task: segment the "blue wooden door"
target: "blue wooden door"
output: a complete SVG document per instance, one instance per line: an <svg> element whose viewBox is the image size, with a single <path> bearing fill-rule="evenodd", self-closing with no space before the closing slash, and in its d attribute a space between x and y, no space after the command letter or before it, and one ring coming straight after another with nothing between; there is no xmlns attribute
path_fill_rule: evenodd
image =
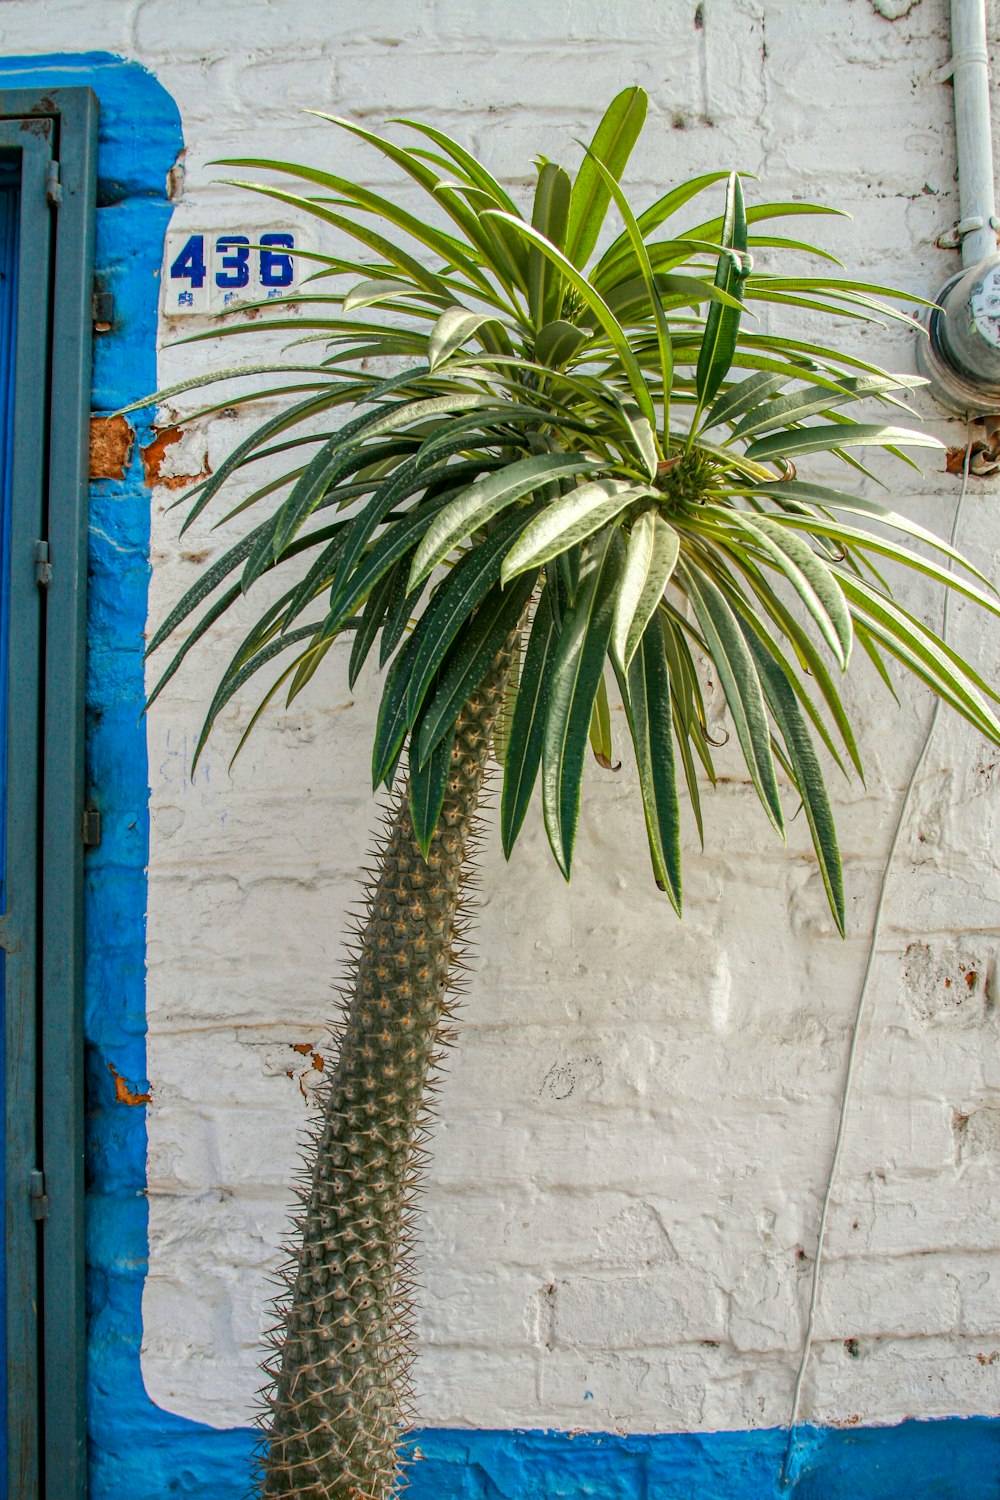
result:
<svg viewBox="0 0 1000 1500"><path fill-rule="evenodd" d="M43 611L36 571L37 545L44 536L45 487L47 478L51 217L54 130L50 121L0 122L0 996L2 1000L3 1116L2 1190L5 1230L2 1276L6 1316L2 1321L4 1422L1 1426L0 1500L33 1500L39 1492L39 1211L45 1209L37 1127L38 937L41 685Z"/></svg>
<svg viewBox="0 0 1000 1500"><path fill-rule="evenodd" d="M0 765L0 916L6 915L6 802L9 590L7 582L10 534L14 376L13 366L16 343L16 318L18 195L14 173L8 168L7 181L0 184L0 581ZM7 1333L5 1319L0 1329L2 1362L0 1366L0 1410L7 1412ZM0 1429L0 1494L5 1496L8 1452L6 1421ZM6 1109L4 1025L0 1030L0 1120L5 1118ZM6 954L0 948L0 1013L6 1016L5 984ZM0 1250L0 1306L7 1306L6 1254ZM5 1162L0 1155L0 1203L6 1200Z"/></svg>
<svg viewBox="0 0 1000 1500"><path fill-rule="evenodd" d="M0 1133L0 1195L5 1229L0 1272L0 1500L83 1500L86 1488L85 1386L82 953L87 466L98 101L88 88L52 88L0 90Z"/></svg>

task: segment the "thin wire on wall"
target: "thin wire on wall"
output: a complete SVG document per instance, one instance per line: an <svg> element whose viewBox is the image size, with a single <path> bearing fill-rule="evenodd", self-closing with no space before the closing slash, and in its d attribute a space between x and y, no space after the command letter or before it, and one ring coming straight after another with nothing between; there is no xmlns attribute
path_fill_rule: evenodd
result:
<svg viewBox="0 0 1000 1500"><path fill-rule="evenodd" d="M791 1481L796 1429L804 1380L814 1339L829 1210L845 1137L860 1037L871 977L877 952L887 892L898 846L907 817L914 788L927 757L938 722L942 701L937 697L921 748L912 769L904 792L881 880L868 953L851 1035L836 1138L821 1210L812 1278L806 1330L793 1392L787 1444L781 1471L781 1483L787 1486ZM953 517L950 537L951 545L955 548L968 484L972 447L972 422L968 426L962 485ZM942 616L941 639L947 641L952 590L946 587Z"/></svg>

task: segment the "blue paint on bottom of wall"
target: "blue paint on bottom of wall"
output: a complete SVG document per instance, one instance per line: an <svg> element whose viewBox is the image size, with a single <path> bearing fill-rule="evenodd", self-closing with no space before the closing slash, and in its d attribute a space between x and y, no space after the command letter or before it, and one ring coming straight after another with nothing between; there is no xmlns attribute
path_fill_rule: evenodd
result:
<svg viewBox="0 0 1000 1500"><path fill-rule="evenodd" d="M425 1430L416 1439L423 1460L413 1464L409 1500L777 1500L794 1495L795 1500L995 1500L1000 1492L1000 1424L988 1417L904 1423L896 1427L839 1430L804 1428L797 1433L795 1483L785 1488L779 1480L787 1439L786 1430L643 1436L525 1432Z"/></svg>
<svg viewBox="0 0 1000 1500"><path fill-rule="evenodd" d="M407 1500L790 1500L966 1500L995 1500L1000 1493L1000 1423L990 1418L953 1418L880 1428L829 1429L803 1428L797 1433L794 1483L786 1487L779 1480L788 1435L784 1429L694 1434L630 1435L544 1432L425 1429L414 1435L419 1458L411 1467ZM131 1425L135 1449L117 1455L100 1493L166 1500L175 1495L210 1500L243 1500L250 1468L253 1434L244 1430L214 1432L150 1408L147 1420Z"/></svg>
<svg viewBox="0 0 1000 1500"><path fill-rule="evenodd" d="M145 1110L117 1102L109 1064L137 1090L145 1089L145 869L148 851L148 781L145 736L139 717L143 696L142 646L149 575L149 499L139 451L149 437L148 414L139 414L129 470L122 480L95 483L91 498L88 697L88 776L104 816L104 843L87 858L88 1218L91 1500L173 1500L244 1500L255 1434L245 1429L219 1431L157 1408L144 1392L140 1364L142 1288L148 1265ZM422 1458L412 1466L410 1500L751 1500L926 1500L996 1500L1000 1493L1000 1422L976 1418L907 1423L886 1429L802 1430L797 1437L795 1484L783 1490L778 1481L786 1438L782 1431L647 1436L427 1429L414 1436ZM97 270L115 297L115 327L96 341L93 407L108 412L154 389L158 279L164 231L170 216L165 179L182 145L177 108L156 80L141 67L103 53L0 59L0 87L89 85L101 100Z"/></svg>

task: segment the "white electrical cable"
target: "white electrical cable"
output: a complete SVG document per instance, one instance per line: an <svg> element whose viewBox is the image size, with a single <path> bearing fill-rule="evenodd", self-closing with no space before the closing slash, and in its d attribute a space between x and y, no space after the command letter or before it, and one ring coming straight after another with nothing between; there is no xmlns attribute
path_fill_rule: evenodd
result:
<svg viewBox="0 0 1000 1500"><path fill-rule="evenodd" d="M907 782L883 873L874 918L869 949L851 1035L837 1134L821 1211L813 1270L806 1332L793 1393L788 1440L781 1470L781 1484L789 1485L801 1394L814 1336L828 1217L845 1135L859 1041L870 979L876 955L889 879L916 781L927 757L939 716L942 700L937 697L923 743ZM953 517L950 540L955 547L968 483L972 449L971 419L968 425L962 486ZM946 641L952 590L946 587L940 636Z"/></svg>

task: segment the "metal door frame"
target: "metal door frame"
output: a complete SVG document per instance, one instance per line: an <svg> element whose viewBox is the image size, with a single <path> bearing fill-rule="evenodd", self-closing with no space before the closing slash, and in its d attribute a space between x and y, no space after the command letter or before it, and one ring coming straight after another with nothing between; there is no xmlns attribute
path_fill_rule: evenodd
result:
<svg viewBox="0 0 1000 1500"><path fill-rule="evenodd" d="M10 590L11 602L8 789L17 801L18 826L37 830L35 839L8 840L9 882L35 894L34 908L4 940L8 964L16 969L17 1000L8 978L8 1096L7 1100L8 1382L9 1500L81 1500L86 1492L85 1378L84 1107L82 992L83 939L84 699L88 460L98 99L89 88L0 91L0 146L22 152L21 210ZM39 297L48 319L38 317Z"/></svg>

